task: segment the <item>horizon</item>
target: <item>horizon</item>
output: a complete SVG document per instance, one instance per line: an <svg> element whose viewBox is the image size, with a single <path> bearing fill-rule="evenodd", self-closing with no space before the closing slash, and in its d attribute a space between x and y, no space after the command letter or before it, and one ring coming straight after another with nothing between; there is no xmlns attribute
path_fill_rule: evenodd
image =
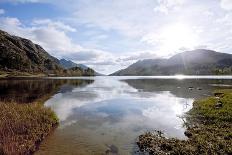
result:
<svg viewBox="0 0 232 155"><path fill-rule="evenodd" d="M62 1L58 3L54 0L2 0L0 3L0 29L17 36L27 38L40 45L51 55L60 59L70 60L78 64L84 64L103 74L110 74L121 69L125 68L138 60L170 57L180 52L198 49L207 49L232 54L232 48L230 47L232 30L232 1L226 0L207 0L203 2L198 2L191 0L178 0L174 1L168 0L149 0L145 1L139 0L131 1L133 0L105 0L100 2L95 0L75 0Z"/></svg>

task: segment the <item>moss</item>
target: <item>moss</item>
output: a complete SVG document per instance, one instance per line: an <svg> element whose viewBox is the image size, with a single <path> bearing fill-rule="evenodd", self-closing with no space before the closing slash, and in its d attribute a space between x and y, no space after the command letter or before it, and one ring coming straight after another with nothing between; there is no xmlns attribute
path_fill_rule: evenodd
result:
<svg viewBox="0 0 232 155"><path fill-rule="evenodd" d="M27 104L5 103L0 103L0 142L0 154L31 154L37 150L40 143L58 124L58 119L54 113L51 109L47 108L40 104Z"/></svg>
<svg viewBox="0 0 232 155"><path fill-rule="evenodd" d="M232 154L232 90L221 90L216 92L214 97L210 97L202 100L196 101L193 104L193 108L187 114L187 129L185 133L189 138L186 140L180 140L172 138L168 139L157 133L157 132L153 133L149 132L139 136L137 143L141 151L145 151L151 154L214 154ZM219 108L216 104L220 103Z"/></svg>

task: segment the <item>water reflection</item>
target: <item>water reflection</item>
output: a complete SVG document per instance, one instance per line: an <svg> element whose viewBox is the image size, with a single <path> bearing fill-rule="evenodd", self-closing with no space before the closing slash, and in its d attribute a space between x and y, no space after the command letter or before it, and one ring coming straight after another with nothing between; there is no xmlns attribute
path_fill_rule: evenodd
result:
<svg viewBox="0 0 232 155"><path fill-rule="evenodd" d="M6 101L11 100L23 103L29 103L41 100L46 101L45 105L52 108L56 113L60 120L60 126L56 129L52 135L47 138L41 146L37 154L107 154L111 153L126 154L133 154L136 146L135 141L138 136L148 130L160 130L164 132L167 137L172 137L185 138L184 133L185 129L183 126L183 122L180 116L190 109L193 101L197 98L208 96L214 89L223 88L231 88L232 80L226 79L222 80L218 79L213 80L201 79L184 79L180 80L172 79L154 79L130 78L100 77L84 79L83 77L80 79L71 78L67 80L62 78L7 80L0 80L0 101Z"/></svg>
<svg viewBox="0 0 232 155"><path fill-rule="evenodd" d="M141 91L152 92L157 92L168 91L172 94L178 97L185 98L200 98L202 97L211 95L212 91L216 89L225 88L232 88L232 80L230 79L184 79L180 80L176 79L124 79L126 80L122 80L134 88Z"/></svg>
<svg viewBox="0 0 232 155"><path fill-rule="evenodd" d="M51 107L57 114L61 121L59 129L55 131L54 135L47 139L40 151L41 154L48 153L59 150L63 153L66 151L77 153L88 151L97 154L103 154L110 146L114 145L121 154L132 153L135 146L135 140L138 135L148 130L161 130L166 133L166 136L171 137L185 138L184 133L183 121L178 116L189 110L194 99L179 97L171 93L170 89L173 85L168 88L159 91L155 90L148 90L141 88L132 87L128 81L122 81L112 78L97 78L93 83L84 87L76 87L70 91L58 93L48 100L45 105ZM139 82L143 86L147 84ZM65 145L68 145L68 151L67 149ZM78 139L75 141L72 139ZM152 83L151 81L147 83Z"/></svg>
<svg viewBox="0 0 232 155"><path fill-rule="evenodd" d="M70 91L72 88L84 86L93 82L93 80L64 80L66 79L61 80L57 80L49 79L50 80L38 79L29 78L27 79L24 78L20 79L1 79L0 82L0 101L3 102L9 102L24 103L43 102L50 98L53 95L59 91L62 85L62 91ZM66 88L70 89L68 90L64 89Z"/></svg>

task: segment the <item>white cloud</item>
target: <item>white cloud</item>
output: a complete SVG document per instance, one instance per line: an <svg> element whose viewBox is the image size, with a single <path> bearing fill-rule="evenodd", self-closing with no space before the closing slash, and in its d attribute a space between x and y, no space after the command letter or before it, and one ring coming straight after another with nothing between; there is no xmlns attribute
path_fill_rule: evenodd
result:
<svg viewBox="0 0 232 155"><path fill-rule="evenodd" d="M169 10L175 9L179 9L177 8L185 3L185 0L157 0L158 4L159 5L155 7L154 10L154 11L163 13L168 14L169 12Z"/></svg>
<svg viewBox="0 0 232 155"><path fill-rule="evenodd" d="M225 9L226 10L232 10L232 1L230 0L221 0L220 4L221 8Z"/></svg>
<svg viewBox="0 0 232 155"><path fill-rule="evenodd" d="M137 52L132 54L128 54L119 58L118 61L135 61L145 59L153 59L158 58L158 57L154 51L139 51Z"/></svg>
<svg viewBox="0 0 232 155"><path fill-rule="evenodd" d="M0 9L0 15L4 14L5 12L5 10L4 9Z"/></svg>
<svg viewBox="0 0 232 155"><path fill-rule="evenodd" d="M34 20L32 23L34 24L32 25L39 26L54 27L58 29L60 29L66 31L72 32L76 32L76 29L59 21L53 21L49 19L37 19L39 20Z"/></svg>
<svg viewBox="0 0 232 155"><path fill-rule="evenodd" d="M217 19L216 22L219 22L217 23L222 24L226 26L231 26L232 24L232 13L228 13L224 15L224 17Z"/></svg>
<svg viewBox="0 0 232 155"><path fill-rule="evenodd" d="M163 5L160 5L154 8L155 13L156 12L160 12L166 14L168 14L168 8L167 7Z"/></svg>
<svg viewBox="0 0 232 155"><path fill-rule="evenodd" d="M95 27L98 27L106 31L111 30L116 30L120 33L126 36L133 37L137 37L144 33L148 27L153 21L153 17L154 13L153 8L154 10L155 2L152 0L148 0L144 1L138 0L130 1L132 0L125 0L109 1L105 0L96 2L97 1L90 0L86 1L82 0L79 1L77 10L74 14L74 18L78 21L82 23L89 24Z"/></svg>
<svg viewBox="0 0 232 155"><path fill-rule="evenodd" d="M34 22L31 26L27 26L23 25L20 20L16 18L2 17L4 18L0 18L0 28L14 35L16 35L27 38L33 41L38 44L42 45L47 51L53 55L60 56L61 56L65 53L70 52L82 49L81 45L73 44L71 39L67 36L64 29L61 29L56 26L58 25L49 25L49 22L47 25L35 24L37 22Z"/></svg>

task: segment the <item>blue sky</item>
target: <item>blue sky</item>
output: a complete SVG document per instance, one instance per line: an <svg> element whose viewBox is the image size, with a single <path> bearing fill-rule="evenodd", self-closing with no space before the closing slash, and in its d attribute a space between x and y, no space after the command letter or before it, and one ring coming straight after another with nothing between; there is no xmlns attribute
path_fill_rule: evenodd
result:
<svg viewBox="0 0 232 155"><path fill-rule="evenodd" d="M51 0L0 0L0 29L4 30L11 34L27 38L41 45L52 55L58 58L64 58L69 59L77 63L82 63L87 65L102 73L111 73L119 69L124 68L138 60L143 59L169 57L181 51L202 48L212 49L221 52L232 53L231 43L232 41L232 0L206 0L202 1L198 0L100 0L67 0L63 1Z"/></svg>

